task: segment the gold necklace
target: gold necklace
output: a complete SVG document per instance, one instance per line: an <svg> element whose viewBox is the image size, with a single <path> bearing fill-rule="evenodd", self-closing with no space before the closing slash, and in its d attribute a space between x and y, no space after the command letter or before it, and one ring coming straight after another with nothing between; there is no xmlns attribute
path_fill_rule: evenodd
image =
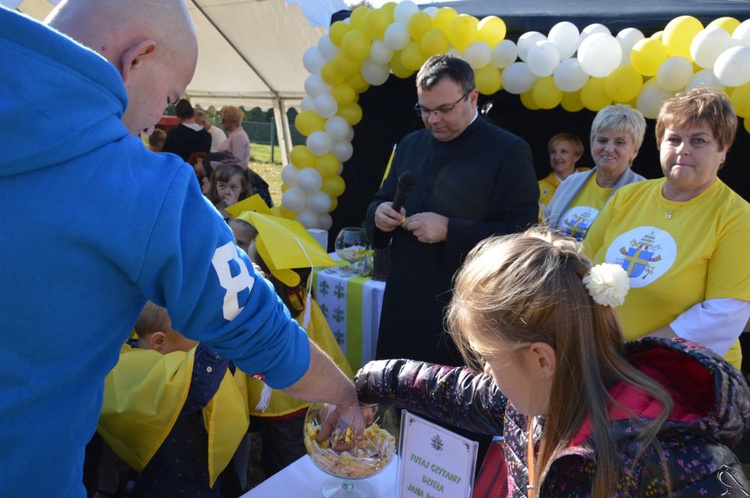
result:
<svg viewBox="0 0 750 498"><path fill-rule="evenodd" d="M534 483L535 479L535 468L534 445L533 438L536 418L532 416L529 423L527 449L527 464L528 474L527 497L530 498L534 498L535 494L535 487Z"/></svg>

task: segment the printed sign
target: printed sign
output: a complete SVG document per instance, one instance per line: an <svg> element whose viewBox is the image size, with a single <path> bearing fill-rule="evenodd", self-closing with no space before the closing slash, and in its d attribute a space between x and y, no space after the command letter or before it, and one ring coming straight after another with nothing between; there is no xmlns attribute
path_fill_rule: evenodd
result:
<svg viewBox="0 0 750 498"><path fill-rule="evenodd" d="M429 498L470 498L473 485L473 479L476 463L478 443L463 437L411 413L403 410L401 420L400 463L398 493L398 498L412 498L416 497Z"/></svg>

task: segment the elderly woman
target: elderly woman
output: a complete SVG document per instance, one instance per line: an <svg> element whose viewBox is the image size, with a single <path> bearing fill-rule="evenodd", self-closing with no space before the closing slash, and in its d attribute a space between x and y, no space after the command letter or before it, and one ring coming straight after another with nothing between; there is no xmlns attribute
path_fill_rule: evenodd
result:
<svg viewBox="0 0 750 498"><path fill-rule="evenodd" d="M239 107L233 106L224 106L220 113L222 126L228 134L227 138L219 147L219 152L227 152L238 158L242 167L247 170L250 154L250 144L248 136L241 125L244 115L243 111Z"/></svg>
<svg viewBox="0 0 750 498"><path fill-rule="evenodd" d="M548 176L538 182L540 193L540 197L539 202L542 209L546 209L561 182L574 173L587 171L591 168L576 168L576 162L582 158L584 150L583 144L578 136L568 133L559 133L549 140L547 149L549 154L550 164L553 170Z"/></svg>
<svg viewBox="0 0 750 498"><path fill-rule="evenodd" d="M584 244L586 251L598 262L604 261L621 265L629 275L632 289L619 311L626 338L632 340L645 336L681 337L702 343L725 357L738 368L742 362L738 338L750 316L750 267L742 262L750 245L750 205L716 177L736 134L737 118L727 95L701 87L666 101L657 118L656 136L664 178L643 182L621 189L610 200L589 232Z"/></svg>
<svg viewBox="0 0 750 498"><path fill-rule="evenodd" d="M596 217L615 191L625 185L646 179L630 169L642 143L646 127L645 119L640 112L626 105L618 104L605 107L598 112L593 122L590 138L592 157L596 167L590 171L571 176L561 183L545 212L546 225L578 240L583 240Z"/></svg>

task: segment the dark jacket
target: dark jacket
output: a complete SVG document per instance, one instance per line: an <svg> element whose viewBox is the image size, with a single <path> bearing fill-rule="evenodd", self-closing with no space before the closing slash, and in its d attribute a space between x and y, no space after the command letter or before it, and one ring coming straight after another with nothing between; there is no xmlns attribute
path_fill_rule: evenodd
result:
<svg viewBox="0 0 750 498"><path fill-rule="evenodd" d="M446 142L438 141L425 129L407 135L398 145L388 177L368 208L365 227L374 246L380 249L392 242L389 269L383 303L376 358L407 358L449 365L459 365L463 363L450 338L443 331L443 309L450 300L452 277L467 254L479 241L493 234L501 235L520 231L537 221L539 192L529 146L520 138L478 117L458 137ZM408 216L423 212L433 212L448 218L447 240L432 244L420 243L412 233L402 228L386 234L374 228L374 213L380 203L393 200L399 176L409 170L416 176L416 183L403 204Z"/></svg>
<svg viewBox="0 0 750 498"><path fill-rule="evenodd" d="M212 136L203 128L196 130L184 124L179 124L169 130L162 148L162 152L170 152L178 155L186 162L193 153L200 152L210 153Z"/></svg>
<svg viewBox="0 0 750 498"><path fill-rule="evenodd" d="M737 489L738 484L750 493L750 488L733 451L750 421L750 392L741 373L717 355L687 341L647 338L626 344L629 357L638 368L657 380L669 390L675 402L675 409L659 432L659 440L669 465L673 497L699 496L718 497L727 489L721 481L735 485L726 496L745 496ZM462 367L455 368L405 360L383 360L369 363L359 371L355 379L362 402L386 402L475 431L505 435L510 496L525 498L528 475L526 466L527 418L517 412L498 389L490 376ZM658 456L652 447L634 464L640 445L632 436L635 426L630 419L618 417L612 410L612 425L626 476L618 485L618 497L659 497L668 495ZM570 447L555 459L540 490L542 497L590 497L596 459L595 443L583 428ZM619 401L637 411L622 383L610 390ZM730 471L736 483L726 474L719 475L723 471ZM641 412L641 417L648 420L649 414Z"/></svg>

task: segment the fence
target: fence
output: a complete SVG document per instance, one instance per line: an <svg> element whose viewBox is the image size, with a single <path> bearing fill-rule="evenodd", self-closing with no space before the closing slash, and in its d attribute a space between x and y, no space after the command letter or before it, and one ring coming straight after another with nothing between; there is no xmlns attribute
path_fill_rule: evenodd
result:
<svg viewBox="0 0 750 498"><path fill-rule="evenodd" d="M271 162L275 162L274 153L274 146L278 145L276 126L275 121L267 122L242 121L242 126L248 136L251 143L256 143L271 146ZM307 139L291 124L290 128L292 147L300 144L304 145Z"/></svg>

